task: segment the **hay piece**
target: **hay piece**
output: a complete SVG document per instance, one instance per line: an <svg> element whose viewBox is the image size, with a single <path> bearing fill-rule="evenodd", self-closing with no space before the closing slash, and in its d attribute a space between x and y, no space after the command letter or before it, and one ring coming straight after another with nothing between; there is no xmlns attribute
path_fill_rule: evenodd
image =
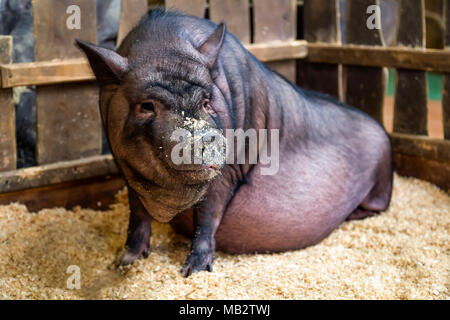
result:
<svg viewBox="0 0 450 320"><path fill-rule="evenodd" d="M118 194L116 203L106 212L77 208L71 211L59 208L42 210L36 214L30 214L24 206L16 203L0 207L0 299L83 299L87 298L120 299L348 299L449 299L449 260L450 196L431 184L415 179L396 176L392 204L387 212L364 220L346 222L319 245L302 250L277 254L266 254L233 256L217 252L213 273L202 272L185 279L178 273L188 252L189 241L173 232L168 225L154 223L150 257L120 271L110 267L124 244L128 217L128 208L125 190ZM66 273L68 265L78 265L81 270L81 290L68 290L65 283L70 275Z"/></svg>

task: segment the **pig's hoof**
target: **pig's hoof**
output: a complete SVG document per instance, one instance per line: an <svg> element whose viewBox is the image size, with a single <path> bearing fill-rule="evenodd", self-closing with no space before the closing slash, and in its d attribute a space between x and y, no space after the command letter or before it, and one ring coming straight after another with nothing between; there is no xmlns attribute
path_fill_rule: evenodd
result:
<svg viewBox="0 0 450 320"><path fill-rule="evenodd" d="M192 251L189 255L187 259L180 272L183 276L187 277L193 273L196 273L200 271L206 270L212 273L212 265L214 258L214 252L196 251Z"/></svg>
<svg viewBox="0 0 450 320"><path fill-rule="evenodd" d="M136 251L128 249L126 249L124 253L117 259L116 264L117 267L129 265L134 263L135 260L143 258L148 258L149 252L149 248L145 246L142 250Z"/></svg>

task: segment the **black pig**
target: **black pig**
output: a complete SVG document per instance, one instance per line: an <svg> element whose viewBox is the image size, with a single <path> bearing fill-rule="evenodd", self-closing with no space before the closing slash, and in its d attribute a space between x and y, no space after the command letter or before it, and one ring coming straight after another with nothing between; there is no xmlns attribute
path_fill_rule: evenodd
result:
<svg viewBox="0 0 450 320"><path fill-rule="evenodd" d="M258 61L235 37L227 33L223 24L218 26L207 20L172 12L149 11L129 34L117 52L78 41L79 46L86 54L101 89L100 108L103 122L114 157L128 185L131 214L125 251L120 258L120 264L129 264L141 257L147 257L150 244L152 218L164 222L172 221L177 230L192 236L191 250L182 269L184 276L204 269L211 271L215 248L231 253L274 252L301 248L318 243L346 219L362 218L386 209L390 202L393 173L390 140L384 129L366 114L326 96L302 90ZM174 144L170 137L172 132L185 121L186 117L207 123L209 127L220 129L279 129L279 171L273 175L260 175L261 163L213 165L203 164L174 164L170 156ZM185 211L194 207L193 214Z"/></svg>

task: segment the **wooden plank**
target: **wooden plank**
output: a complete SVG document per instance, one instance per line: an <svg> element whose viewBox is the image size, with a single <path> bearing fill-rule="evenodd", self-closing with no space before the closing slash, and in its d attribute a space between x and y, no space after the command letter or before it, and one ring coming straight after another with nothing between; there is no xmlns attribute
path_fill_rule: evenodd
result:
<svg viewBox="0 0 450 320"><path fill-rule="evenodd" d="M79 58L77 59L72 59L53 61L48 61L10 64L1 66L2 84L4 88L9 88L17 86L42 85L55 84L70 82L75 82L92 81L96 79L89 65L88 61L84 58Z"/></svg>
<svg viewBox="0 0 450 320"><path fill-rule="evenodd" d="M386 67L409 69L415 69L439 72L450 72L450 50L436 50L432 49L422 50L409 48L368 46L362 45L340 45L321 43L307 43L301 40L287 42L276 42L246 45L247 49L255 55L260 61L267 62L271 61L306 58L308 62L327 62L334 64ZM95 78L85 58L25 63L20 63L0 65L0 70L3 88L9 88L18 86L41 85L75 82L93 81Z"/></svg>
<svg viewBox="0 0 450 320"><path fill-rule="evenodd" d="M450 193L450 162L442 162L430 159L398 153L394 153L394 162L397 173L403 176L415 177L433 183Z"/></svg>
<svg viewBox="0 0 450 320"><path fill-rule="evenodd" d="M367 113L382 124L383 118L382 112L385 90L385 78L382 68L354 66L345 66L343 69L343 79L345 90L345 100L348 104L356 107ZM365 12L370 5L379 5L378 0L361 0L357 1L348 1L346 11L346 43L362 45L372 45L383 46L380 29L370 29L366 27L368 16Z"/></svg>
<svg viewBox="0 0 450 320"><path fill-rule="evenodd" d="M118 172L114 161L112 155L101 155L82 159L55 163L0 173L0 193L10 192L45 186L60 183L88 178L104 175L116 174Z"/></svg>
<svg viewBox="0 0 450 320"><path fill-rule="evenodd" d="M448 72L443 75L442 92L442 100L443 116L444 138L450 140L450 70L446 70ZM450 54L450 5L448 1L444 1L445 26L445 40L444 38L445 51Z"/></svg>
<svg viewBox="0 0 450 320"><path fill-rule="evenodd" d="M111 176L103 176L80 180L72 181L36 188L29 189L22 191L13 192L0 194L0 205L7 205L13 202L18 202L26 205L30 212L36 212L44 208L63 207L70 209L77 206L99 210L107 209L115 200L115 196L118 191L124 188L125 183L121 177L116 174Z"/></svg>
<svg viewBox="0 0 450 320"><path fill-rule="evenodd" d="M430 138L426 136L422 136L406 134L396 133L392 133L391 136L392 147L394 152L403 154L425 158L442 162L446 162L450 163L450 141L438 139Z"/></svg>
<svg viewBox="0 0 450 320"><path fill-rule="evenodd" d="M0 65L3 64L8 64L12 63L12 58L13 40L12 36L10 36L0 35ZM3 83L2 84L2 80L0 77L0 87L2 87Z"/></svg>
<svg viewBox="0 0 450 320"><path fill-rule="evenodd" d="M148 9L148 5L147 0L121 0L121 10L119 24L117 40L117 48L126 36L131 30L138 23L142 16L146 13Z"/></svg>
<svg viewBox="0 0 450 320"><path fill-rule="evenodd" d="M296 39L297 19L296 0L279 0L277 1L253 0L254 32L254 42L257 43L275 41L291 41ZM296 64L295 59L290 61L268 63L268 66L283 75L289 80L295 82L296 78Z"/></svg>
<svg viewBox="0 0 450 320"><path fill-rule="evenodd" d="M36 149L36 156L38 164L44 164L86 157L96 155L101 153L101 125L98 107L98 89L95 85L87 84L64 84L56 87L48 86L38 87L36 91L36 109L37 113L36 120L37 124Z"/></svg>
<svg viewBox="0 0 450 320"><path fill-rule="evenodd" d="M42 164L74 159L100 154L102 143L101 123L98 107L98 88L92 84L64 84L66 85L38 87L36 93L37 126L36 149L37 163ZM33 9L35 49L35 57L36 61L56 59L79 58L84 56L74 44L75 37L94 43L96 42L96 10L95 1L89 0L62 0L58 1L48 0L32 1ZM68 28L66 21L71 16L76 15L76 11L71 14L66 13L67 8L73 4L79 7L81 16L79 29Z"/></svg>
<svg viewBox="0 0 450 320"><path fill-rule="evenodd" d="M450 50L436 50L432 49L422 50L410 48L369 46L361 45L341 45L322 43L307 43L301 40L287 42L276 42L246 45L247 49L251 52L261 61L265 62L281 60L306 58L307 61L324 63L369 66L415 69L439 72L450 72ZM20 63L0 65L0 70L3 88L9 88L17 86L40 85L73 82L93 81L95 78L85 58L54 61L46 61L26 63ZM447 89L443 93L449 92Z"/></svg>
<svg viewBox="0 0 450 320"><path fill-rule="evenodd" d="M433 49L421 50L409 48L368 46L362 45L340 45L321 43L310 43L300 40L288 42L275 42L246 45L246 48L260 60L264 62L282 60L306 58L308 62L328 62L332 64L338 64L400 68L407 69L414 69L438 72L450 72L450 50L437 50ZM86 59L82 58L72 59L8 64L0 65L1 83L3 88L10 88L18 86L41 85L75 82L93 81L95 78Z"/></svg>
<svg viewBox="0 0 450 320"><path fill-rule="evenodd" d="M396 172L401 175L414 177L431 182L446 190L450 191L450 140L433 139L426 136L421 136L397 133L392 133L391 138Z"/></svg>
<svg viewBox="0 0 450 320"><path fill-rule="evenodd" d="M426 73L421 71L397 69L395 88L394 117L393 132L427 135L427 86ZM399 22L397 38L397 45L413 48L421 48L425 47L425 15L424 0L408 0L399 3Z"/></svg>
<svg viewBox="0 0 450 320"><path fill-rule="evenodd" d="M450 140L433 139L426 136L421 136L397 133L392 133L391 138L396 172L401 175L414 177L434 183L445 190L450 192Z"/></svg>
<svg viewBox="0 0 450 320"><path fill-rule="evenodd" d="M305 0L303 8L303 19L304 39L310 42L317 42L337 44L341 44L339 4L339 0L330 1L328 0ZM298 68L298 76L302 78L297 80L304 88L332 95L338 99L340 95L340 77L339 66L328 63L312 63L299 61Z"/></svg>
<svg viewBox="0 0 450 320"><path fill-rule="evenodd" d="M304 58L308 55L307 48L307 42L303 40L296 40L298 41L285 42L281 42L263 43L247 45L246 47L256 58L262 62L281 61L292 59L299 59Z"/></svg>
<svg viewBox="0 0 450 320"><path fill-rule="evenodd" d="M210 18L214 23L226 22L227 30L239 39L243 44L247 44L251 42L250 27L250 17L249 0L229 0L225 1L221 0L210 0Z"/></svg>
<svg viewBox="0 0 450 320"><path fill-rule="evenodd" d="M199 17L204 18L205 14L206 5L206 1L204 0L192 0L188 1L184 0L165 0L165 7L167 10L174 9L189 15L191 15Z"/></svg>
<svg viewBox="0 0 450 320"><path fill-rule="evenodd" d="M14 170L16 168L17 160L15 125L15 106L14 106L12 89L0 89L0 171ZM0 63L8 64L12 62L12 36L0 36Z"/></svg>
<svg viewBox="0 0 450 320"><path fill-rule="evenodd" d="M74 82L91 81L96 80L86 59L81 58L72 59L53 61L45 61L28 63L6 64L0 66L0 70L3 81L4 88L9 88L17 86L40 85L57 84ZM246 48L257 57L260 61L265 62L276 61L290 59L298 59L307 57L308 44L303 40L254 44L246 45Z"/></svg>
<svg viewBox="0 0 450 320"><path fill-rule="evenodd" d="M387 47L359 45L338 45L323 43L308 43L308 55L306 60L312 62L318 62L341 63L346 65L384 67L420 70L439 72L450 72L450 51L431 49L426 50L402 47Z"/></svg>

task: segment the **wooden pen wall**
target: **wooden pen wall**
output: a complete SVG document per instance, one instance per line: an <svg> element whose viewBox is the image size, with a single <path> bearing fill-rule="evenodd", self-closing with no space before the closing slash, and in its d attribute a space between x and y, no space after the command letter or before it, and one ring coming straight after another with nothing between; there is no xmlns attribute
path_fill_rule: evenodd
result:
<svg viewBox="0 0 450 320"><path fill-rule="evenodd" d="M165 8L172 8L217 22L226 21L228 29L259 59L292 81L299 80L307 88L327 93L366 112L382 123L386 82L385 67L396 68L396 75L392 139L396 168L400 174L419 177L437 184L447 191L450 187L450 8L445 6L446 25L445 50L425 50L425 15L424 0L399 1L398 28L395 43L390 48L383 43L383 29L370 29L366 27L368 6L380 4L377 0L347 1L344 20L340 17L342 1L336 0L225 0L165 0ZM102 135L98 106L98 93L92 73L82 54L74 45L74 39L79 38L96 43L96 9L94 0L33 0L32 5L34 24L35 62L11 65L12 43L10 36L0 36L0 108L0 203L21 199L35 209L48 205L70 206L81 201L87 204L102 202L101 208L108 202L101 197L123 186L111 155L102 155ZM14 111L12 88L25 85L36 86L37 141L36 146L37 167L16 170L16 145ZM432 139L427 136L427 94L426 71L443 72L443 91L442 108L445 139ZM119 44L148 8L148 0L122 0L118 37ZM81 30L70 30L66 28L67 7L74 4L80 7L83 16ZM303 33L304 41L299 39L299 31ZM344 42L342 35L343 26L345 30Z"/></svg>
<svg viewBox="0 0 450 320"><path fill-rule="evenodd" d="M372 13L366 12L370 5L380 6L380 0L368 0L346 1L345 10L340 10L339 5L343 3L338 0L304 0L304 34L309 46L307 62L302 62L303 72L303 83L310 89L324 92L339 98L343 101L364 111L383 124L386 86L387 74L385 67L395 68L395 82L392 139L396 171L404 175L417 177L434 182L446 190L450 190L450 163L449 90L448 65L438 63L449 59L450 29L450 11L448 1L435 1L441 8L444 15L443 20L446 25L445 50L427 50L425 42L426 28L425 0L397 1L398 10L394 42L386 45L383 40L383 27L370 29L365 24ZM442 105L444 139L433 139L428 137L427 80L426 71L443 72ZM340 21L345 27L345 43L341 43ZM343 11L346 19L342 19L339 15Z"/></svg>

